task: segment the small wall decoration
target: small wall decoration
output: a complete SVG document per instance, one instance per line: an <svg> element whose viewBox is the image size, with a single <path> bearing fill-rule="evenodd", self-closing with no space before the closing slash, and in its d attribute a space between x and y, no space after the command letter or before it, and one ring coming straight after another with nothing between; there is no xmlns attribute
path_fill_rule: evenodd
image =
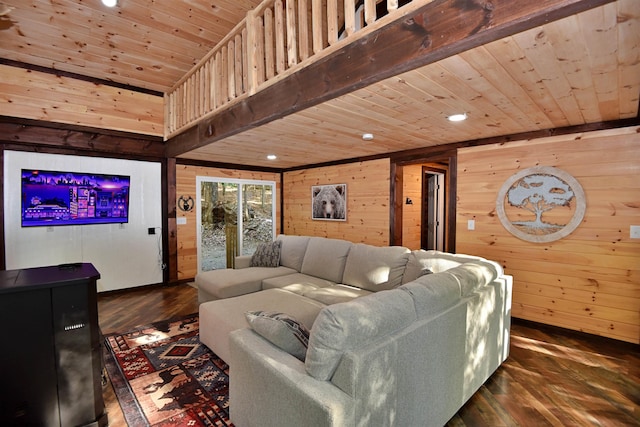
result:
<svg viewBox="0 0 640 427"><path fill-rule="evenodd" d="M190 196L180 196L177 203L179 209L185 212L188 212L192 210L194 206L194 199Z"/></svg>
<svg viewBox="0 0 640 427"><path fill-rule="evenodd" d="M346 184L331 184L325 185L312 186L312 219L317 220L323 220L346 221L346 214L347 210L346 201Z"/></svg>
<svg viewBox="0 0 640 427"><path fill-rule="evenodd" d="M565 171L553 167L539 166L523 170L506 180L499 191L496 203L497 214L503 226L512 234L519 238L530 242L539 243L551 242L565 237L575 230L581 222L585 214L586 204L584 192L578 181Z"/></svg>

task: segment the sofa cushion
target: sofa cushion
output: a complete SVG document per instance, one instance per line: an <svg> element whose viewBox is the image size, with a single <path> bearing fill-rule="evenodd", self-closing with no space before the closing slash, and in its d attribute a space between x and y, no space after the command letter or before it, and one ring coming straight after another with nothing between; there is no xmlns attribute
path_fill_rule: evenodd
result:
<svg viewBox="0 0 640 427"><path fill-rule="evenodd" d="M410 282L425 274L442 272L468 262L481 261L486 261L485 259L477 256L458 254L453 254L445 252L433 250L413 250L409 257L402 281L403 284Z"/></svg>
<svg viewBox="0 0 640 427"><path fill-rule="evenodd" d="M428 264L430 264L429 258L422 256L424 251L412 251L409 255L408 260L402 280L402 284L408 283L424 275L433 273L432 267Z"/></svg>
<svg viewBox="0 0 640 427"><path fill-rule="evenodd" d="M337 283L341 283L348 253L353 244L345 240L316 237L311 237L307 246L301 270L302 273L328 280Z"/></svg>
<svg viewBox="0 0 640 427"><path fill-rule="evenodd" d="M448 272L432 274L425 275L409 283L402 285L399 289L409 294L413 299L416 312L418 318L423 319L439 314L444 310L452 306L461 299L461 292L459 282L456 277Z"/></svg>
<svg viewBox="0 0 640 427"><path fill-rule="evenodd" d="M304 362L308 345L309 335L308 329L301 323L291 316L283 313L262 311L250 311L245 314L248 322L252 329L269 341L280 348Z"/></svg>
<svg viewBox="0 0 640 427"><path fill-rule="evenodd" d="M287 313L296 319L310 330L318 314L326 305L282 289L271 289L231 298L206 302L199 305L200 329L200 340L229 365L233 365L230 355L228 338L231 331L250 327L245 315L246 311L274 311Z"/></svg>
<svg viewBox="0 0 640 427"><path fill-rule="evenodd" d="M312 327L305 363L305 367L309 375L319 380L325 381L331 378L343 355L347 351L358 348L374 339L378 340L408 325L416 319L416 315L412 298L408 293L395 289L396 290L381 291L346 302L327 306L321 310Z"/></svg>
<svg viewBox="0 0 640 427"><path fill-rule="evenodd" d="M303 293L303 296L328 305L349 301L355 298L371 294L372 292L361 288L338 284L337 285L309 290Z"/></svg>
<svg viewBox="0 0 640 427"><path fill-rule="evenodd" d="M275 268L265 267L252 267L240 269L224 269L214 270L198 273L195 278L195 282L198 288L218 299L227 298L262 290L262 282L264 278L272 277L294 273L295 271L289 268L280 266Z"/></svg>
<svg viewBox="0 0 640 427"><path fill-rule="evenodd" d="M360 243L353 245L348 255L344 271L342 283L372 291L377 291L387 289L391 289L400 285L410 252L407 248L399 246L379 247Z"/></svg>
<svg viewBox="0 0 640 427"><path fill-rule="evenodd" d="M502 269L496 262L485 260L480 261L469 262L448 270L446 272L454 276L459 282L460 286L461 296L466 296L478 289L485 286L490 283L502 274Z"/></svg>
<svg viewBox="0 0 640 427"><path fill-rule="evenodd" d="M281 246L282 242L278 240L268 243L260 243L257 247L251 258L251 266L256 267L278 267L280 263Z"/></svg>
<svg viewBox="0 0 640 427"><path fill-rule="evenodd" d="M266 279L262 281L262 289L281 288L304 296L306 292L321 288L335 285L335 282L301 273L295 273L288 275L275 277Z"/></svg>
<svg viewBox="0 0 640 427"><path fill-rule="evenodd" d="M301 271L303 260L310 237L305 236L283 235L279 235L276 240L282 241L280 261L280 265L291 268L299 272Z"/></svg>

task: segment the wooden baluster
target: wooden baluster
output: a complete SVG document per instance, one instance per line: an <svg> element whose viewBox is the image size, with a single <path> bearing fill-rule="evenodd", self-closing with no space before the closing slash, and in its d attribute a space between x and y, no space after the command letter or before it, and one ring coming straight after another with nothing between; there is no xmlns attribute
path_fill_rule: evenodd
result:
<svg viewBox="0 0 640 427"><path fill-rule="evenodd" d="M298 63L297 28L296 0L286 0L286 21L287 43L287 62L289 68Z"/></svg>
<svg viewBox="0 0 640 427"><path fill-rule="evenodd" d="M322 0L312 0L312 21L313 43L313 49L314 55L322 51L324 47L323 39L323 15ZM374 1L376 0L369 0Z"/></svg>
<svg viewBox="0 0 640 427"><path fill-rule="evenodd" d="M264 44L265 46L264 24L263 17L259 16L255 22L256 26L256 48L254 53L255 59L255 63L258 80L258 84L262 84L265 80L265 51Z"/></svg>
<svg viewBox="0 0 640 427"><path fill-rule="evenodd" d="M275 67L274 44L275 42L273 9L267 8L264 13L264 30L265 38L264 36L265 59L266 79L268 80L275 76Z"/></svg>
<svg viewBox="0 0 640 427"><path fill-rule="evenodd" d="M192 119L192 101L191 80L191 76L189 76L185 82L186 96L186 116L185 118L186 122L190 122Z"/></svg>
<svg viewBox="0 0 640 427"><path fill-rule="evenodd" d="M204 115L211 111L210 102L210 76L211 72L210 67L210 58L203 65L204 69L203 78L203 109Z"/></svg>
<svg viewBox="0 0 640 427"><path fill-rule="evenodd" d="M176 95L175 111L176 119L176 128L182 127L181 111L183 103L183 100L181 88L183 86L178 86L175 91Z"/></svg>
<svg viewBox="0 0 640 427"><path fill-rule="evenodd" d="M221 101L221 105L225 104L230 100L229 93L229 89L227 76L228 70L228 61L227 46L221 46L220 56L221 68L220 66L221 73L220 77L221 87L221 95L222 93Z"/></svg>
<svg viewBox="0 0 640 427"><path fill-rule="evenodd" d="M243 45L242 36L239 34L237 34L234 39L234 43L235 47L234 51L235 55L234 59L235 65L235 72L234 76L235 80L236 97L244 93L243 78L243 74L244 72L243 67Z"/></svg>
<svg viewBox="0 0 640 427"><path fill-rule="evenodd" d="M335 44L338 40L338 9L337 0L327 0L327 23L328 41L329 45Z"/></svg>
<svg viewBox="0 0 640 427"><path fill-rule="evenodd" d="M344 0L345 18L345 28L346 36L350 36L354 33L356 29L355 22L355 0Z"/></svg>
<svg viewBox="0 0 640 427"><path fill-rule="evenodd" d="M376 7L376 1L374 0L365 0L365 22L369 25L375 22L377 18Z"/></svg>
<svg viewBox="0 0 640 427"><path fill-rule="evenodd" d="M211 55L211 58L209 59L210 65L210 70L209 77L210 91L209 95L210 101L210 110L212 111L217 108L217 89L216 85L217 79L217 66L215 58L215 55Z"/></svg>
<svg viewBox="0 0 640 427"><path fill-rule="evenodd" d="M308 0L298 0L298 34L300 61L307 59L309 56L309 39L308 4Z"/></svg>
<svg viewBox="0 0 640 427"><path fill-rule="evenodd" d="M244 93L250 93L249 74L249 51L250 51L248 43L248 31L245 25L241 33L242 39L242 57L243 73L242 71L243 89Z"/></svg>
<svg viewBox="0 0 640 427"><path fill-rule="evenodd" d="M222 99L223 95L222 90L222 83L221 60L221 55L219 50L215 55L215 73L212 77L215 85L215 104L216 108L220 107L223 103Z"/></svg>
<svg viewBox="0 0 640 427"><path fill-rule="evenodd" d="M275 14L275 36L276 41L275 45L276 59L276 73L279 74L285 70L285 60L284 39L285 35L284 12L282 0L276 0L274 8Z"/></svg>
<svg viewBox="0 0 640 427"><path fill-rule="evenodd" d="M248 76L248 81L249 85L248 92L250 95L254 94L259 83L258 72L256 62L256 56L255 54L257 46L256 11L252 10L247 13L246 21L247 35L247 50L246 54L247 58Z"/></svg>
<svg viewBox="0 0 640 427"><path fill-rule="evenodd" d="M228 41L227 46L227 80L229 99L233 99L236 97L235 78L235 42L233 39Z"/></svg>
<svg viewBox="0 0 640 427"><path fill-rule="evenodd" d="M202 116L203 112L203 97L202 93L203 85L202 76L204 72L203 68L201 67L197 70L196 91L196 101L197 99L196 108L196 114L198 118Z"/></svg>
<svg viewBox="0 0 640 427"><path fill-rule="evenodd" d="M165 93L163 99L164 97L164 115L165 119L164 124L164 134L167 135L171 133L173 129L172 128L172 121L173 119L171 111L172 94L173 92L169 93Z"/></svg>

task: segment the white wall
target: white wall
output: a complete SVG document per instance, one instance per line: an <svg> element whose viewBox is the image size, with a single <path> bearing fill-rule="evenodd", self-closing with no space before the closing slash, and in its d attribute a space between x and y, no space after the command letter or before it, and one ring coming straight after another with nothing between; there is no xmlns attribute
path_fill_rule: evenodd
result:
<svg viewBox="0 0 640 427"><path fill-rule="evenodd" d="M88 157L58 155L26 152L4 151L4 216L6 269L16 269L76 262L91 262L102 275L98 283L98 291L106 291L158 283L162 283L162 269L161 236L162 218L161 163ZM129 222L125 224L74 225L51 227L21 227L21 207L20 180L22 168L47 170L127 175L131 176ZM155 228L156 235L148 235L148 228Z"/></svg>

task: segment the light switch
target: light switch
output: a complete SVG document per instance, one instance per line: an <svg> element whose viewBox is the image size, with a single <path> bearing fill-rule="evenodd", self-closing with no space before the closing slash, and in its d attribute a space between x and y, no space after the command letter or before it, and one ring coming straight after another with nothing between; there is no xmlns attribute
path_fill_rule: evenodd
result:
<svg viewBox="0 0 640 427"><path fill-rule="evenodd" d="M178 217L176 218L177 222L177 225L183 225L187 224L187 218L185 217Z"/></svg>
<svg viewBox="0 0 640 427"><path fill-rule="evenodd" d="M640 239L640 226L636 225L631 225L630 228L630 238L635 239Z"/></svg>
<svg viewBox="0 0 640 427"><path fill-rule="evenodd" d="M470 230L475 230L475 220L471 219L472 220L468 220L468 224L467 229Z"/></svg>

